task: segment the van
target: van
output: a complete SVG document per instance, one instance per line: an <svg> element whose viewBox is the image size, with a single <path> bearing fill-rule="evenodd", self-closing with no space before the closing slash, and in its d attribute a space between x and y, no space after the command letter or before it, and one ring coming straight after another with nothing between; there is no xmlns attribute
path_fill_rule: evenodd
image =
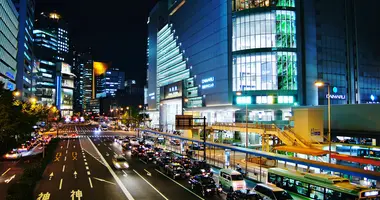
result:
<svg viewBox="0 0 380 200"><path fill-rule="evenodd" d="M242 174L235 170L229 169L221 169L219 173L219 183L220 187L229 191L230 192L243 189L246 189L246 183L242 175Z"/></svg>
<svg viewBox="0 0 380 200"><path fill-rule="evenodd" d="M264 200L290 200L294 199L287 193L287 191L281 188L275 186L262 184L257 184L254 188L254 189L263 199Z"/></svg>

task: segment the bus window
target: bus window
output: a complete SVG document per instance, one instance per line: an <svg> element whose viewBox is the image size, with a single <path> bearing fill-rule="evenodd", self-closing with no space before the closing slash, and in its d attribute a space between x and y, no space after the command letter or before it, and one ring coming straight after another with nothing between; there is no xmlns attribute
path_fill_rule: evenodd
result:
<svg viewBox="0 0 380 200"><path fill-rule="evenodd" d="M298 181L296 179L295 184L296 182L297 193L300 194L304 195L305 196L309 196L308 193L308 184L306 183L302 183L304 182Z"/></svg>
<svg viewBox="0 0 380 200"><path fill-rule="evenodd" d="M309 197L313 198L314 199L323 199L324 195L324 188L322 187L317 186L313 185L310 184L310 193Z"/></svg>

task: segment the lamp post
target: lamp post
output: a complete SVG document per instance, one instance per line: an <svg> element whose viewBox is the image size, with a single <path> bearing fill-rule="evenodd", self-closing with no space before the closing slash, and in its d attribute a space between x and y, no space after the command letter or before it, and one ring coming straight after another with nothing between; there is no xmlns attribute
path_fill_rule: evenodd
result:
<svg viewBox="0 0 380 200"><path fill-rule="evenodd" d="M245 123L246 127L245 125L246 131L246 136L245 147L248 148L249 135L248 132L248 102L245 102L246 112L246 125ZM247 171L247 169L248 165L247 167L248 159L248 153L246 153L246 157L245 162L246 166L245 167L246 173ZM237 96L241 96L242 94L242 92L237 92L236 94ZM260 164L261 166L261 163Z"/></svg>
<svg viewBox="0 0 380 200"><path fill-rule="evenodd" d="M331 104L330 87L331 87L330 83L321 81L315 81L315 86L320 87L327 86L328 90L327 96L328 102L328 135L329 153L329 163L331 163Z"/></svg>

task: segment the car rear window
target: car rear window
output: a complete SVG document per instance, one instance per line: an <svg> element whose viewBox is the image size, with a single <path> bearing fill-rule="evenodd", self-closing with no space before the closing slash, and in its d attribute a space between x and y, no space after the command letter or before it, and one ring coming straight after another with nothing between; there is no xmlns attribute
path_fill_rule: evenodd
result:
<svg viewBox="0 0 380 200"><path fill-rule="evenodd" d="M233 181L234 180L244 180L243 176L241 175L231 175Z"/></svg>

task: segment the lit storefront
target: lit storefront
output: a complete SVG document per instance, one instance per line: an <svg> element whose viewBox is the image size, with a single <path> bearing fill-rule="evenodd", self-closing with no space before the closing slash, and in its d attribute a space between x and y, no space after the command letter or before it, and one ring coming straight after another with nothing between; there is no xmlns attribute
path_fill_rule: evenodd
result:
<svg viewBox="0 0 380 200"><path fill-rule="evenodd" d="M56 94L56 104L57 108L61 111L61 116L64 117L71 117L73 114L73 104L74 80L75 76L71 71L71 67L69 64L60 62L62 63L57 63L57 74L56 91L61 91Z"/></svg>

